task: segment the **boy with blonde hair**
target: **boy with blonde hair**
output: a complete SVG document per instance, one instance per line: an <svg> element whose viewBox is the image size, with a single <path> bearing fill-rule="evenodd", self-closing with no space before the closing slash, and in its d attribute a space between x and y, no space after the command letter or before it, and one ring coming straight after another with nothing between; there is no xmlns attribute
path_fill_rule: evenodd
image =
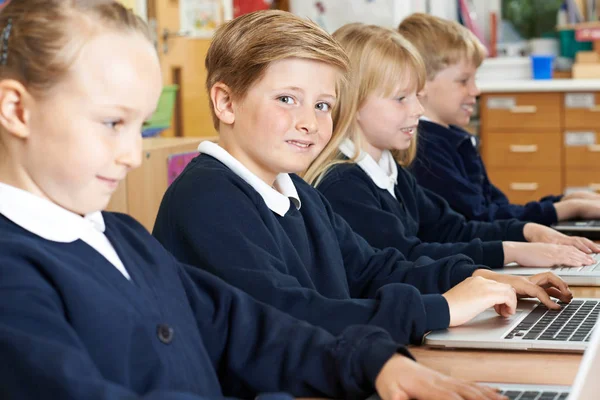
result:
<svg viewBox="0 0 600 400"><path fill-rule="evenodd" d="M285 312L335 333L355 324L367 324L382 327L401 343L420 343L425 332L462 324L493 305L503 315L513 314L517 294L538 296L555 308L542 286L516 277L498 274L473 264L472 260L461 255L434 261L424 256L410 263L395 249L375 250L333 211L325 198L295 174L305 171L330 141L335 142L350 120L337 123L334 132L332 114L348 72L348 57L337 41L313 23L287 13L273 11L242 16L218 31L207 54L207 87L220 137L219 144L204 142L199 145L200 154L168 189L160 208L153 234L179 259L208 270L259 299ZM565 283L555 280L551 285L560 287L563 298L571 298Z"/></svg>
<svg viewBox="0 0 600 400"><path fill-rule="evenodd" d="M511 204L503 192L490 182L484 165L478 153L476 138L462 128L469 123L476 103L476 98L480 93L475 82L476 71L486 56L486 50L473 33L456 22L424 14L413 14L400 23L398 31L417 48L424 60L427 71L427 81L422 103L426 111L418 126L421 138L416 159L411 168L419 184L445 198L453 209L465 215L468 219L486 221L514 218L549 225L561 220L577 218L600 218L600 195L580 191L566 196L550 196L522 205Z"/></svg>

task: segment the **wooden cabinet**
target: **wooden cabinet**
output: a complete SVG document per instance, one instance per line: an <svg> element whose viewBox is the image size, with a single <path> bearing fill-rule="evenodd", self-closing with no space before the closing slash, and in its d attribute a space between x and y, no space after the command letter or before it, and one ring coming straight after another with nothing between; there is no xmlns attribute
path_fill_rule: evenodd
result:
<svg viewBox="0 0 600 400"><path fill-rule="evenodd" d="M482 102L481 115L482 128L487 130L506 129L535 130L546 129L555 130L560 126L561 116L561 95L558 93L545 93L541 95L529 93L505 93L501 94L486 94L481 97Z"/></svg>
<svg viewBox="0 0 600 400"><path fill-rule="evenodd" d="M482 155L492 182L506 193L511 202L522 204L550 194L559 194L569 190L578 189L600 189L600 92L581 93L557 92L538 92L536 93L490 93L482 94L480 99L481 113L481 129Z"/></svg>
<svg viewBox="0 0 600 400"><path fill-rule="evenodd" d="M195 151L201 141L206 139L198 138L151 138L143 140L143 161L140 167L130 172L113 195L106 210L127 213L136 219L150 231L152 230L161 200L168 186L168 175L167 164L169 156L180 153Z"/></svg>

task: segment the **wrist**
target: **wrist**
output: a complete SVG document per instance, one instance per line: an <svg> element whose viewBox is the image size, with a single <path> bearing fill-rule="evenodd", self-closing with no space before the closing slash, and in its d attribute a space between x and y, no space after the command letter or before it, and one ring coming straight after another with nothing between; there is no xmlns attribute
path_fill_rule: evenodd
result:
<svg viewBox="0 0 600 400"><path fill-rule="evenodd" d="M574 219L576 217L580 214L581 202L575 199L570 199L568 200L564 200L554 204L555 209L557 216L557 220L561 221L564 220Z"/></svg>
<svg viewBox="0 0 600 400"><path fill-rule="evenodd" d="M519 248L521 247L519 243L507 241L502 242L502 243L504 254L504 262L503 260L504 265L517 261Z"/></svg>

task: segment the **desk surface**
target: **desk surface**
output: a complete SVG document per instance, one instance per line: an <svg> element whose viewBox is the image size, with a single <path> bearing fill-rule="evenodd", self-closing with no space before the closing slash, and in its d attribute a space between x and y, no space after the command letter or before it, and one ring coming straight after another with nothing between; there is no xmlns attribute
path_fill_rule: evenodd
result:
<svg viewBox="0 0 600 400"><path fill-rule="evenodd" d="M511 383L529 383L571 385L574 381L582 355L580 354L515 351L449 350L434 349L426 346L410 348L415 357L421 364L454 377L474 381L481 381ZM600 287L571 287L575 297L581 297L600 298Z"/></svg>

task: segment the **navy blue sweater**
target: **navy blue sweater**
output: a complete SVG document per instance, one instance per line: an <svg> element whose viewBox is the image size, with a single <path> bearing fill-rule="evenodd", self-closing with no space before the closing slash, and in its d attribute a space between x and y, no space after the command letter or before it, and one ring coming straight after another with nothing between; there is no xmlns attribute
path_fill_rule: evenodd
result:
<svg viewBox="0 0 600 400"><path fill-rule="evenodd" d="M194 159L167 191L160 208L153 234L181 261L204 268L258 298L296 317L325 328L336 335L351 324L373 324L387 329L394 339L402 343L419 342L428 330L446 328L449 324L449 312L447 302L440 294L470 276L476 268L466 256L457 256L435 262L427 258L408 263L396 249L375 250L361 237L355 233L341 217L333 213L329 204L319 192L296 176L292 177L302 203L300 211L291 203L288 211L283 218L271 211L257 191L223 164L210 156L203 154Z"/></svg>
<svg viewBox="0 0 600 400"><path fill-rule="evenodd" d="M340 214L356 232L362 236L373 246L378 248L391 247L399 249L408 259L413 260L424 255L436 259L462 253L472 258L475 263L496 267L502 267L505 261L501 240L525 241L523 230L525 223L515 220L498 221L493 223L473 221L467 222L463 216L453 211L444 199L418 185L412 175L399 165L397 183L394 188L395 198L387 190L379 188L358 164L337 164L326 175L317 188L328 200L336 213Z"/></svg>
<svg viewBox="0 0 600 400"><path fill-rule="evenodd" d="M471 220L490 221L514 218L524 221L529 221L549 225L557 222L557 216L553 203L560 200L562 196L548 196L537 202L530 202L524 205L511 204L503 192L491 183L477 149L471 142L472 135L457 126L446 127L429 121L420 121L418 129L419 139L417 157L409 169L415 176L419 184L443 197L454 210L461 213Z"/></svg>
<svg viewBox="0 0 600 400"><path fill-rule="evenodd" d="M225 395L252 398L259 392L287 391L296 396L363 398L373 390L373 383L383 364L397 351L409 356L406 350L393 343L385 331L372 327L352 327L338 338L256 301L243 292L196 268L182 266L140 225L127 216L104 212L107 235L133 279L128 280L109 262L81 239L71 243L51 242L29 232L0 215L0 374L0 399L17 399L105 400L114 399L198 400L221 398ZM281 393L273 398L289 400L293 397Z"/></svg>

